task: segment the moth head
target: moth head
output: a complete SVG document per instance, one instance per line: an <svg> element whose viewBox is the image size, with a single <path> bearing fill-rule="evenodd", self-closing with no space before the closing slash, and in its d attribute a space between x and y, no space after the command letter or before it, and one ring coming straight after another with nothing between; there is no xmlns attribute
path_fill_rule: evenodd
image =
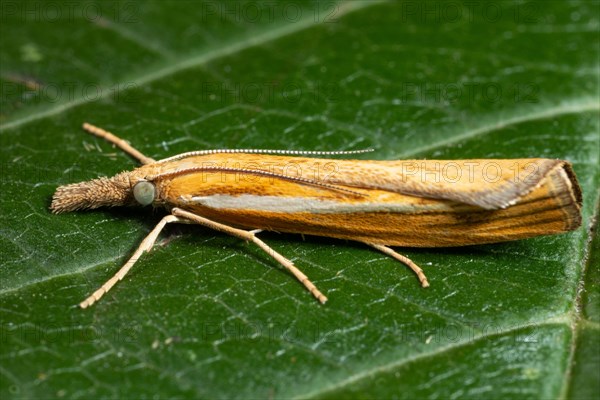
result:
<svg viewBox="0 0 600 400"><path fill-rule="evenodd" d="M153 183L144 180L140 180L133 185L128 176L120 174L112 178L100 178L89 181L66 185L58 187L53 196L52 202L50 207L53 213L60 213L104 207L136 205L147 205L152 203L156 196L156 190Z"/></svg>

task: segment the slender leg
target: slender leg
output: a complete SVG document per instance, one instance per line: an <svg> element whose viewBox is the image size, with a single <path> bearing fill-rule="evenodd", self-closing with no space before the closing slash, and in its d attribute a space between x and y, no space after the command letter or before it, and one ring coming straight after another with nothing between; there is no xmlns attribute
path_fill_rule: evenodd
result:
<svg viewBox="0 0 600 400"><path fill-rule="evenodd" d="M423 288L429 287L428 281L422 269L418 266L410 259L396 252L392 249L386 246L372 243L364 242L366 244L396 259L404 264L414 271L418 278Z"/></svg>
<svg viewBox="0 0 600 400"><path fill-rule="evenodd" d="M321 303L325 303L327 299L316 287L291 261L275 251L254 235L262 230L247 231L231 227L210 220L180 209L174 208L171 215L165 216L144 239L134 253L121 269L97 290L80 304L80 308L87 308L96 302L114 286L118 282L123 279L144 252L151 250L158 236L164 227L169 223L196 223L252 242L256 244L268 254L280 263L294 275Z"/></svg>
<svg viewBox="0 0 600 400"><path fill-rule="evenodd" d="M80 308L87 308L97 301L115 285L118 281L122 280L143 253L149 251L153 246L158 236L164 227L169 223L176 222L185 223L189 223L189 221L181 219L173 215L169 215L164 217L146 237L131 257L119 271L96 291L84 301L80 303Z"/></svg>
<svg viewBox="0 0 600 400"><path fill-rule="evenodd" d="M277 252L255 236L255 233L260 230L248 231L234 228L205 218L187 211L175 207L172 211L173 216L178 216L207 227L249 241L253 242L282 265L298 279L309 291L317 299L323 304L327 301L327 297L321 293L305 274L300 271L291 261Z"/></svg>
<svg viewBox="0 0 600 400"><path fill-rule="evenodd" d="M143 164L147 164L156 162L151 158L146 156L132 146L124 140L109 132L101 128L95 126L88 123L83 123L83 129L92 134L98 137L102 138L115 145L125 152L138 160Z"/></svg>

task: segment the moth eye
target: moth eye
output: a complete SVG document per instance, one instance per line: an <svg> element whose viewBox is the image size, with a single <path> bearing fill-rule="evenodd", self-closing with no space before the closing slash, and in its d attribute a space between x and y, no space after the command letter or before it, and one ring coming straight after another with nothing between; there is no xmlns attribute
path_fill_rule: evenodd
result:
<svg viewBox="0 0 600 400"><path fill-rule="evenodd" d="M153 183L146 181L140 181L134 185L133 190L134 197L137 202L141 205L145 206L150 204L154 201L155 197L155 186Z"/></svg>

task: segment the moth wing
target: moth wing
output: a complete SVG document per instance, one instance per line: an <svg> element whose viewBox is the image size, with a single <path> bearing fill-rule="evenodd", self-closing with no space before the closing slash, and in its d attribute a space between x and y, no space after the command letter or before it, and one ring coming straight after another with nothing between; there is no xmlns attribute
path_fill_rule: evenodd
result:
<svg viewBox="0 0 600 400"><path fill-rule="evenodd" d="M376 188L413 196L450 200L491 210L505 208L516 203L523 197L541 185L548 184L556 196L568 191L577 203L581 204L581 191L573 171L569 163L561 160L543 159L474 159L472 160L416 160L394 161L362 161L357 164L339 163L339 173L332 175L331 183L351 186Z"/></svg>

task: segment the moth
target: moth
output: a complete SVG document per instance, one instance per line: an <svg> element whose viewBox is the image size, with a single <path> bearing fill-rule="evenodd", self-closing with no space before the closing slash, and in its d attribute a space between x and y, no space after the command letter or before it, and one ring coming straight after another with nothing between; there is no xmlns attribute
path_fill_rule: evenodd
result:
<svg viewBox="0 0 600 400"><path fill-rule="evenodd" d="M198 224L255 243L296 277L319 302L325 303L328 298L289 260L256 237L261 230L322 236L362 242L402 262L414 271L423 287L430 286L422 268L388 246L419 247L446 247L501 242L573 231L581 225L582 193L570 163L562 160L538 158L524 159L422 160L383 161L308 157L362 152L308 152L277 150L199 150L180 154L157 161L141 153L124 140L98 127L85 123L82 129L115 145L139 161L143 166L116 175L58 187L52 199L51 212L58 213L117 206L148 206L163 208L168 212L142 242L132 256L116 274L79 305L84 308L94 304L119 281L123 279L141 255L151 249L163 228L170 223Z"/></svg>

